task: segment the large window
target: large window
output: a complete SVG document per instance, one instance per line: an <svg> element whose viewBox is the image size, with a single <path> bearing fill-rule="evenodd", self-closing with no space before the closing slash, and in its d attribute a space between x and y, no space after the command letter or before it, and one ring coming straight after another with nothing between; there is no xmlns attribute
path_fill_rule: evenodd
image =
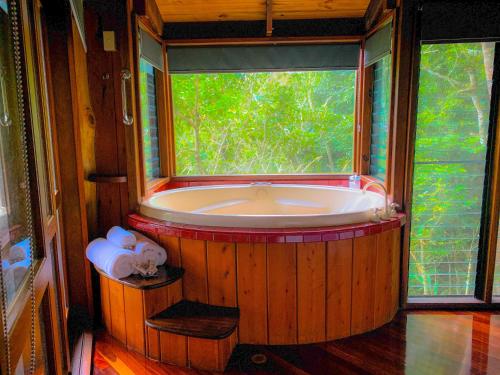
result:
<svg viewBox="0 0 500 375"><path fill-rule="evenodd" d="M145 173L145 177L148 182L160 176L160 161L158 119L157 94L156 88L158 79L156 69L145 60L140 58L140 93L141 115L142 139L142 145Z"/></svg>
<svg viewBox="0 0 500 375"><path fill-rule="evenodd" d="M176 161L176 175L281 174L320 173L352 173L355 87L356 70L329 70L319 71L182 74L172 75Z"/></svg>
<svg viewBox="0 0 500 375"><path fill-rule="evenodd" d="M422 46L415 148L410 250L409 296L474 295L483 201L493 67L494 43L458 43L454 44L427 44Z"/></svg>

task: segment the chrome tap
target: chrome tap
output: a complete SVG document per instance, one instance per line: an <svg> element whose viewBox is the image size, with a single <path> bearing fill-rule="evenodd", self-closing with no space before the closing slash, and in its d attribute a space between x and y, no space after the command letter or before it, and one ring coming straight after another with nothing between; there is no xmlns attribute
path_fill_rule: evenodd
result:
<svg viewBox="0 0 500 375"><path fill-rule="evenodd" d="M376 181L373 181L368 183L363 187L362 192L364 194L366 193L367 189L371 186L375 185L379 187L383 190L384 194L384 208L382 212L379 208L375 210L375 218L374 216L375 221L385 220L389 220L391 217L395 216L397 212L396 213L397 204L392 203L389 207L387 190L383 184Z"/></svg>

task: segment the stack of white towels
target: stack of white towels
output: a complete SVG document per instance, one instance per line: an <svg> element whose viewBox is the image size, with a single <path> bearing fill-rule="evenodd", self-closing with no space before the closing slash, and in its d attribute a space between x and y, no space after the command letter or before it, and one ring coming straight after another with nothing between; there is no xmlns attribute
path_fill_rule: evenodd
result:
<svg viewBox="0 0 500 375"><path fill-rule="evenodd" d="M98 238L89 243L86 252L87 258L97 267L112 277L119 279L127 277L133 274L141 273L146 274L145 270L149 270L148 274L155 273L150 270L156 271L157 267L164 264L168 258L165 249L160 246L150 239L135 231L128 231L118 226L114 226L107 233L106 238Z"/></svg>

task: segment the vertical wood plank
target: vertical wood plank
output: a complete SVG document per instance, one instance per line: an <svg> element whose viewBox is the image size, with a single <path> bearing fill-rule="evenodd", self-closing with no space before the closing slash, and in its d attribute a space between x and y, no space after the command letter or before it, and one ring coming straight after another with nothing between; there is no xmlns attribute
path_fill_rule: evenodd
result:
<svg viewBox="0 0 500 375"><path fill-rule="evenodd" d="M183 278L183 294L186 299L199 302L208 303L207 272L206 245L206 241L185 239L181 238L181 255L182 265L185 271Z"/></svg>
<svg viewBox="0 0 500 375"><path fill-rule="evenodd" d="M326 306L327 315L326 328L327 334L326 340L332 340L349 336L351 332L351 301L352 279L352 263L353 239L345 239L347 240L331 241L327 243L327 291Z"/></svg>
<svg viewBox="0 0 500 375"><path fill-rule="evenodd" d="M298 310L298 344L303 343L320 342L325 341L326 335L325 315L326 293L326 251L324 242L319 242L315 243L301 243L297 244L297 278Z"/></svg>
<svg viewBox="0 0 500 375"><path fill-rule="evenodd" d="M145 332L144 317L143 296L141 290L128 287L124 287L124 299L125 317L127 341L127 347L144 355L145 353Z"/></svg>
<svg viewBox="0 0 500 375"><path fill-rule="evenodd" d="M189 363L192 368L204 370L210 370L221 371L224 369L220 369L221 365L219 362L219 340L212 340L200 338L190 337L188 339L188 357Z"/></svg>
<svg viewBox="0 0 500 375"><path fill-rule="evenodd" d="M160 338L159 331L146 326L147 330L147 356L152 359L156 360L160 360L161 358L160 345Z"/></svg>
<svg viewBox="0 0 500 375"><path fill-rule="evenodd" d="M99 275L100 279L101 304L101 306L103 323L107 331L111 333L111 312L110 307L109 290L109 286L108 279L101 275Z"/></svg>
<svg viewBox="0 0 500 375"><path fill-rule="evenodd" d="M171 236L159 235L159 242L165 249L167 253L167 264L177 267L181 267L181 261L180 242L179 238Z"/></svg>
<svg viewBox="0 0 500 375"><path fill-rule="evenodd" d="M267 253L268 267L267 271L268 289L268 320L269 344L293 344L297 343L297 270L296 245L292 243L273 243L267 245Z"/></svg>
<svg viewBox="0 0 500 375"><path fill-rule="evenodd" d="M351 334L356 334L370 330L374 328L374 316L375 288L374 290L376 271L377 249L377 242L376 235L354 238L353 255L353 269L352 302Z"/></svg>
<svg viewBox="0 0 500 375"><path fill-rule="evenodd" d="M401 250L401 228L397 228L392 231L393 244L392 242L392 265L391 300L392 309L391 313L392 317L395 315L399 308L400 287L401 273L400 275L401 256L400 258Z"/></svg>
<svg viewBox="0 0 500 375"><path fill-rule="evenodd" d="M143 291L144 305L144 315L146 319L151 317L156 314L164 310L169 307L169 295L168 291L170 286L165 286L158 288L145 290Z"/></svg>
<svg viewBox="0 0 500 375"><path fill-rule="evenodd" d="M374 289L375 289L374 320L374 325L378 327L386 323L390 320L392 309L392 305L391 301L392 295L392 252L393 238L392 231L386 231L377 235L377 248L376 275Z"/></svg>
<svg viewBox="0 0 500 375"><path fill-rule="evenodd" d="M208 277L209 303L213 305L233 307L237 307L236 290L236 263L235 244L231 243L215 242L207 241L207 263Z"/></svg>
<svg viewBox="0 0 500 375"><path fill-rule="evenodd" d="M184 336L177 335L162 331L160 334L160 343L161 361L175 364L181 366L186 367L188 363L187 362L187 338Z"/></svg>
<svg viewBox="0 0 500 375"><path fill-rule="evenodd" d="M183 282L182 284L182 279L180 279L173 283L168 286L168 307L182 300L182 288Z"/></svg>
<svg viewBox="0 0 500 375"><path fill-rule="evenodd" d="M267 274L266 245L259 243L239 243L237 247L238 306L240 310L239 333L240 342L248 344L268 344L267 315Z"/></svg>
<svg viewBox="0 0 500 375"><path fill-rule="evenodd" d="M126 333L125 310L123 285L108 278L109 290L110 309L111 315L111 333L115 338L121 342L126 345Z"/></svg>

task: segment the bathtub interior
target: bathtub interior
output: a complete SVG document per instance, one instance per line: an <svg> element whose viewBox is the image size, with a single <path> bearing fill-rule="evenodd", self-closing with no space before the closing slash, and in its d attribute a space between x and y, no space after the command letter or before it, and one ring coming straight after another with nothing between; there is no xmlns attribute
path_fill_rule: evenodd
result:
<svg viewBox="0 0 500 375"><path fill-rule="evenodd" d="M266 186L254 185L226 185L224 186L217 186L177 189L158 193L150 198L144 205L154 208L175 212L185 212L202 215L252 216L267 215L293 216L298 215L328 215L361 212L384 206L383 196L369 191L365 193L359 190L337 187L297 185L270 185Z"/></svg>

